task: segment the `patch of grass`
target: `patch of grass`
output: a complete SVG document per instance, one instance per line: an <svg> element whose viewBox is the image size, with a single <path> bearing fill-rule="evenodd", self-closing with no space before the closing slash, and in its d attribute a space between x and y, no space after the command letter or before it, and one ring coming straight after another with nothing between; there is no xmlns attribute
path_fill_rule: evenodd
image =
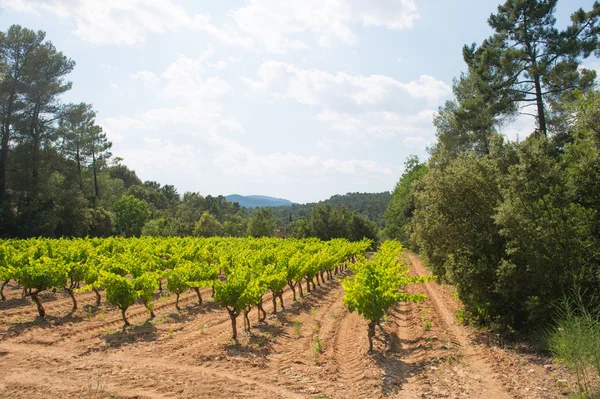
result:
<svg viewBox="0 0 600 399"><path fill-rule="evenodd" d="M422 309L421 312L421 320L423 324L423 327L425 331L430 331L432 327L431 320L427 319L428 311L427 309Z"/></svg>
<svg viewBox="0 0 600 399"><path fill-rule="evenodd" d="M166 291L165 291L161 293L159 297L159 300L165 302L169 300L170 296L170 292Z"/></svg>
<svg viewBox="0 0 600 399"><path fill-rule="evenodd" d="M302 323L298 320L294 320L293 323L294 334L298 339L301 338L302 334Z"/></svg>
<svg viewBox="0 0 600 399"><path fill-rule="evenodd" d="M600 308L592 309L585 304L580 293L575 291L573 299L565 298L559 306L555 320L556 326L548 333L548 348L555 358L566 366L576 376L579 392L577 397L588 398L596 398L598 394L592 380L593 374L600 374Z"/></svg>
<svg viewBox="0 0 600 399"><path fill-rule="evenodd" d="M432 322L428 319L424 319L423 322L423 327L425 331L430 331L432 326L431 323Z"/></svg>
<svg viewBox="0 0 600 399"><path fill-rule="evenodd" d="M330 311L328 314L329 317L333 319L335 319L337 316L335 312L334 311Z"/></svg>
<svg viewBox="0 0 600 399"><path fill-rule="evenodd" d="M318 361L320 356L323 351L323 345L321 340L319 336L315 334L314 340L313 338L312 350L315 361Z"/></svg>
<svg viewBox="0 0 600 399"><path fill-rule="evenodd" d="M172 339L173 338L174 332L172 328L169 328L167 335L168 340L169 339Z"/></svg>
<svg viewBox="0 0 600 399"><path fill-rule="evenodd" d="M103 399L113 397L104 390L104 382L102 376L98 375L95 379L90 378L87 387L82 387L78 395L78 399Z"/></svg>
<svg viewBox="0 0 600 399"><path fill-rule="evenodd" d="M104 320L104 318L106 313L106 309L105 307L101 307L97 315L95 316L100 320Z"/></svg>
<svg viewBox="0 0 600 399"><path fill-rule="evenodd" d="M311 316L314 318L316 317L316 313L317 309L315 307L311 307L310 312Z"/></svg>
<svg viewBox="0 0 600 399"><path fill-rule="evenodd" d="M462 308L458 310L455 316L456 319L459 323L464 324L465 322L465 315L464 308L463 310Z"/></svg>

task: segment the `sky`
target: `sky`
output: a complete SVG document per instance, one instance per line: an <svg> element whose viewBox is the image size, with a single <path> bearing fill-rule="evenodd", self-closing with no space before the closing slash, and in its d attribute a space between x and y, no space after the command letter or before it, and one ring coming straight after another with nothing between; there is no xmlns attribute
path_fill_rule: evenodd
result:
<svg viewBox="0 0 600 399"><path fill-rule="evenodd" d="M432 117L439 107L452 97L452 80L466 69L462 57L462 45L482 41L492 33L486 19L497 9L498 0L75 0L0 0L0 29L5 31L12 24L46 32L46 38L77 64L70 78L74 88L64 95L63 102L92 103L99 123L113 144L112 152L143 179L174 185L181 194L189 190L203 195L258 194L284 198L300 203L322 200L339 193L392 191L402 172L405 159L413 153L426 160L426 148L436 141ZM594 0L561 0L556 13L558 26L569 24L569 15L577 8L591 9ZM536 125L530 117L521 117L502 129L510 139L526 137ZM586 61L586 66L599 69L600 63L595 59Z"/></svg>

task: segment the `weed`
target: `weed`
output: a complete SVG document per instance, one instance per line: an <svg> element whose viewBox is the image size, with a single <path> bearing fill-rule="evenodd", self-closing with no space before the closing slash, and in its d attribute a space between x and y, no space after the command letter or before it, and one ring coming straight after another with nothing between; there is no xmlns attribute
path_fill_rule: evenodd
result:
<svg viewBox="0 0 600 399"><path fill-rule="evenodd" d="M167 334L167 338L170 339L172 339L174 334L172 327L171 329L170 327Z"/></svg>
<svg viewBox="0 0 600 399"><path fill-rule="evenodd" d="M424 319L423 322L423 327L425 331L430 331L432 326L431 323L432 322L428 319Z"/></svg>
<svg viewBox="0 0 600 399"><path fill-rule="evenodd" d="M423 324L423 327L425 331L430 331L432 326L431 321L427 318L428 310L426 309L422 309L421 312L421 320Z"/></svg>
<svg viewBox="0 0 600 399"><path fill-rule="evenodd" d="M583 398L596 397L592 385L591 379L593 372L600 374L600 321L598 317L600 309L589 309L585 304L580 293L576 291L574 299L564 299L558 309L555 321L557 326L549 332L548 345L551 353L568 368L571 372L575 373L579 390L579 396Z"/></svg>
<svg viewBox="0 0 600 399"><path fill-rule="evenodd" d="M318 361L320 355L323 351L323 345L321 340L319 336L315 335L312 346L312 350L315 361Z"/></svg>
<svg viewBox="0 0 600 399"><path fill-rule="evenodd" d="M301 338L302 334L302 323L298 320L294 320L293 323L294 334L297 338Z"/></svg>
<svg viewBox="0 0 600 399"><path fill-rule="evenodd" d="M311 307L310 312L311 316L314 318L316 317L316 313L317 309L315 307Z"/></svg>
<svg viewBox="0 0 600 399"><path fill-rule="evenodd" d="M105 307L101 307L96 317L101 320L103 320L105 316L106 312L106 308Z"/></svg>
<svg viewBox="0 0 600 399"><path fill-rule="evenodd" d="M460 323L463 324L465 323L465 319L464 308L463 310L462 308L458 310L455 316L456 320Z"/></svg>
<svg viewBox="0 0 600 399"><path fill-rule="evenodd" d="M335 312L334 311L330 311L328 315L330 318L335 319L337 316Z"/></svg>
<svg viewBox="0 0 600 399"><path fill-rule="evenodd" d="M86 387L82 387L78 395L78 399L102 399L110 397L104 390L104 383L101 376L99 374L95 380L89 379L87 389Z"/></svg>

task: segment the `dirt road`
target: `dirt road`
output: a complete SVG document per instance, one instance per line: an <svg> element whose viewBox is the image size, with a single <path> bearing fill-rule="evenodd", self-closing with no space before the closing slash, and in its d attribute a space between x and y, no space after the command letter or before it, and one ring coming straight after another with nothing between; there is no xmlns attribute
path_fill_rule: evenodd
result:
<svg viewBox="0 0 600 399"><path fill-rule="evenodd" d="M343 308L341 280L341 274L293 304L290 290L285 292L286 311L268 316L266 323L256 324L256 311L251 314L252 334L241 333L239 346L230 342L229 316L212 301L209 290L203 291L204 303L198 306L195 292L186 293L180 300L181 312L176 312L174 296L159 296L156 301L157 318L149 322L147 312L140 303L127 310L132 327L123 331L119 312L110 306L94 307L94 293L77 295L81 310L70 313L71 299L62 293L46 294L44 300L49 317L44 321L37 320L34 307L29 300L21 300L17 287L8 288L8 301L0 305L0 397L21 398L331 398L464 398L560 397L564 376L548 359L510 349L502 349L481 340L481 334L457 322L455 316L460 304L452 297L451 288L432 283L407 288L412 292L426 292L429 298L420 304L400 304L393 309L377 334L374 354L369 356L365 321ZM409 256L414 274L426 274L417 257ZM271 314L272 304L268 293L265 297L265 310Z"/></svg>

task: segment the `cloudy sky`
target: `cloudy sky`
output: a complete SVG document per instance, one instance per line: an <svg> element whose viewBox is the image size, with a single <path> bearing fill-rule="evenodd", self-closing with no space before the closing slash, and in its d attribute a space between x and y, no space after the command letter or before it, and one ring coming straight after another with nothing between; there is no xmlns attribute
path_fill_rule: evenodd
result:
<svg viewBox="0 0 600 399"><path fill-rule="evenodd" d="M460 51L465 43L480 42L492 33L485 22L501 0L124 0L0 0L0 30L16 23L32 29L45 31L49 40L78 64L71 76L73 87L63 101L92 103L98 114L97 122L103 126L113 144L113 152L143 179L175 185L180 192L197 191L206 194L260 194L281 197L297 202L318 201L335 194L392 190L410 153L426 158L426 147L436 139L431 116L451 95L452 79L465 69ZM590 10L594 0L562 0L557 15L559 25L567 24L569 14L580 6ZM520 119L504 130L509 137L526 136L534 125L530 119Z"/></svg>

